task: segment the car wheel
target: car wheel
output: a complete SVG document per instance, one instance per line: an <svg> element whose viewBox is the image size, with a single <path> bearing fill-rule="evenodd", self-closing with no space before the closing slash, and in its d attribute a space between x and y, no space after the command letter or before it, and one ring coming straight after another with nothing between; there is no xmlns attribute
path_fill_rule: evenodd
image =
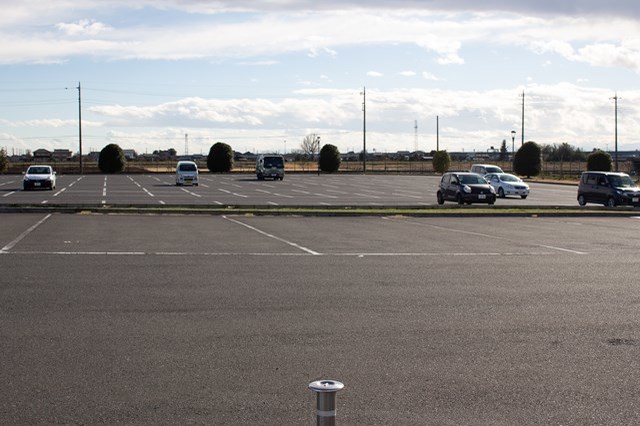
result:
<svg viewBox="0 0 640 426"><path fill-rule="evenodd" d="M616 206L616 202L614 198L613 197L609 197L606 204L607 207L614 207Z"/></svg>
<svg viewBox="0 0 640 426"><path fill-rule="evenodd" d="M578 197L578 202L580 206L585 206L587 203L585 198L583 194L580 194Z"/></svg>
<svg viewBox="0 0 640 426"><path fill-rule="evenodd" d="M501 186L498 190L498 196L501 198L505 198L505 194L504 191L502 187Z"/></svg>
<svg viewBox="0 0 640 426"><path fill-rule="evenodd" d="M489 201L488 204L490 205L494 205L495 201L495 199L493 199Z"/></svg>
<svg viewBox="0 0 640 426"><path fill-rule="evenodd" d="M439 205L443 205L445 201L441 192L439 190L437 193L437 202Z"/></svg>
<svg viewBox="0 0 640 426"><path fill-rule="evenodd" d="M527 195L521 195L522 200L523 199L526 199L527 197Z"/></svg>
<svg viewBox="0 0 640 426"><path fill-rule="evenodd" d="M464 204L462 196L459 192L456 197L456 202L457 200L458 205L462 205Z"/></svg>

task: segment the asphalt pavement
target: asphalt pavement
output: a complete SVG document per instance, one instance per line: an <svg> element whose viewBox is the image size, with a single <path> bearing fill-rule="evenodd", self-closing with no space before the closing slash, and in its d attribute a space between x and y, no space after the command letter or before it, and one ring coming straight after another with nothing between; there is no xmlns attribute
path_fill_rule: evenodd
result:
<svg viewBox="0 0 640 426"><path fill-rule="evenodd" d="M21 175L0 175L0 205L140 205L161 206L165 205L238 206L435 206L439 176L393 175L340 175L288 174L283 181L258 181L254 175L243 175L233 174L221 175L201 173L199 186L176 186L174 176L170 174L63 175L59 176L56 190L22 191ZM560 185L531 183L531 195L526 199L511 197L497 199L496 206L577 206L577 187L573 185Z"/></svg>
<svg viewBox="0 0 640 426"><path fill-rule="evenodd" d="M346 384L338 396L337 421L343 424L636 424L640 416L636 401L640 375L637 264L639 218L452 218L363 217L359 218L62 214L1 214L0 247L0 360L0 421L5 424L314 424L316 398L306 387L313 380L332 378Z"/></svg>

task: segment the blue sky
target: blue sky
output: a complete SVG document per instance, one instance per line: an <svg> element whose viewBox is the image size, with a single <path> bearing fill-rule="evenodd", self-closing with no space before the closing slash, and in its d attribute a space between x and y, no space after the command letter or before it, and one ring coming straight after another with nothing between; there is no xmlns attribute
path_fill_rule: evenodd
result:
<svg viewBox="0 0 640 426"><path fill-rule="evenodd" d="M190 153L207 153L213 142L224 141L240 152L296 151L307 134L315 133L344 152L362 150L362 87L367 93L367 150L387 151L436 149L436 115L440 125L440 148L452 151L485 151L507 139L511 146L511 130L517 130L516 143L521 140L521 92L525 92L525 139L547 144L567 142L588 151L594 148L614 149L614 94L619 93L618 130L619 150L640 149L640 9L634 1L395 0L391 1L258 1L153 0L123 1L80 0L3 2L3 13L0 17L0 145L11 154L41 148L78 150L78 81L82 87L83 152L98 151L110 142L141 153L171 148L184 153L186 133Z"/></svg>

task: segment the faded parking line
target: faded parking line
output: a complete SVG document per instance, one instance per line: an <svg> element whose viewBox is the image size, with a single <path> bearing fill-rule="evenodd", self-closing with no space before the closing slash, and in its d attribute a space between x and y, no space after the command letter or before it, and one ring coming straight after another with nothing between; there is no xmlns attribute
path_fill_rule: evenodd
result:
<svg viewBox="0 0 640 426"><path fill-rule="evenodd" d="M268 233L257 228L235 219L230 218L226 216L222 216L224 219L242 226L248 229L252 230L261 234L268 237L284 243L301 250L309 254L314 255L321 255L321 253L317 252L305 247L298 244Z"/></svg>

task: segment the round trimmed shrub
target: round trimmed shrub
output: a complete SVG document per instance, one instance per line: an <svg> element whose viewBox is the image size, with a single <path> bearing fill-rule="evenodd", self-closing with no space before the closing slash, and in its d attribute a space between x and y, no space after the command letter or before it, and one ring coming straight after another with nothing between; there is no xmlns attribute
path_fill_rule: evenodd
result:
<svg viewBox="0 0 640 426"><path fill-rule="evenodd" d="M613 170L613 163L612 158L610 154L600 150L596 150L587 157L587 171L605 171L607 172Z"/></svg>
<svg viewBox="0 0 640 426"><path fill-rule="evenodd" d="M522 145L515 154L514 159L513 167L516 174L529 177L534 176L538 176L542 170L542 150L540 146L533 141L529 141Z"/></svg>
<svg viewBox="0 0 640 426"><path fill-rule="evenodd" d="M210 149L207 159L207 166L210 172L215 173L226 173L231 171L233 166L233 150L228 144L221 142L216 142Z"/></svg>
<svg viewBox="0 0 640 426"><path fill-rule="evenodd" d="M116 144L109 144L102 149L99 155L98 168L104 173L116 173L124 171L126 164L126 159L123 150Z"/></svg>
<svg viewBox="0 0 640 426"><path fill-rule="evenodd" d="M325 144L322 148L319 155L319 166L320 170L324 172L331 173L338 171L341 161L340 153L337 147L333 145L329 144Z"/></svg>
<svg viewBox="0 0 640 426"><path fill-rule="evenodd" d="M446 150L442 151L436 151L433 156L432 160L432 164L433 168L436 173L442 174L448 171L451 163L451 159L449 155Z"/></svg>

